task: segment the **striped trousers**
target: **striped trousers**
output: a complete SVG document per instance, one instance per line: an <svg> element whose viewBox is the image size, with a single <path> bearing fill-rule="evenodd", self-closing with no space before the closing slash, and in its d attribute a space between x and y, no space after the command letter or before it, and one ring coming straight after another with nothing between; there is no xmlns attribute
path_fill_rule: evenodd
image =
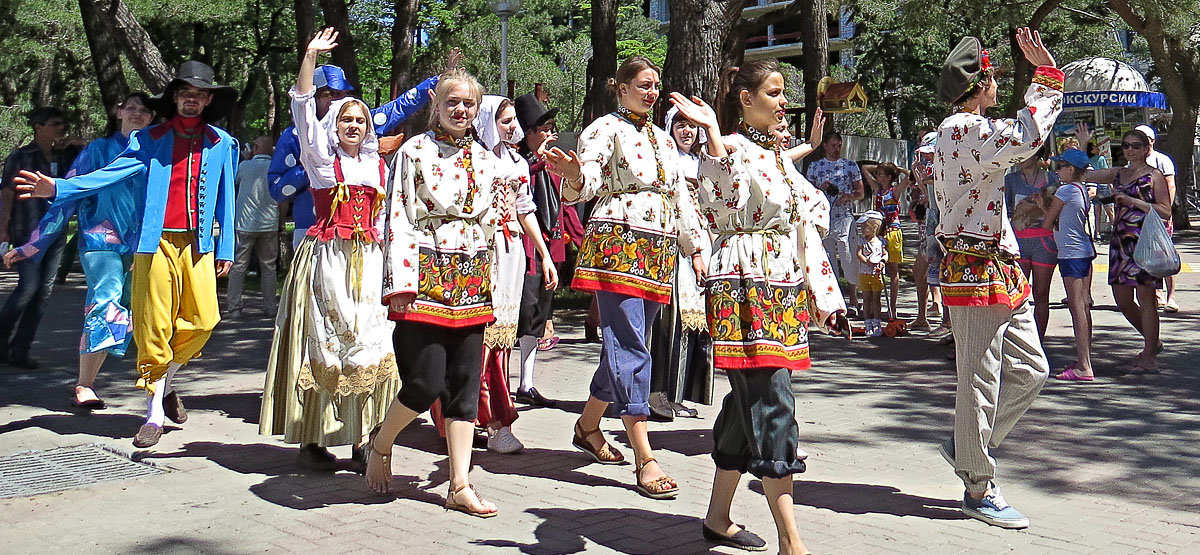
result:
<svg viewBox="0 0 1200 555"><path fill-rule="evenodd" d="M968 491L974 493L985 491L996 472L996 463L989 450L998 446L1037 397L1049 374L1049 364L1040 341L1034 319L1032 302L1027 300L1014 310L1002 305L983 307L949 307L956 347L957 381L954 436L956 473L963 481Z"/></svg>

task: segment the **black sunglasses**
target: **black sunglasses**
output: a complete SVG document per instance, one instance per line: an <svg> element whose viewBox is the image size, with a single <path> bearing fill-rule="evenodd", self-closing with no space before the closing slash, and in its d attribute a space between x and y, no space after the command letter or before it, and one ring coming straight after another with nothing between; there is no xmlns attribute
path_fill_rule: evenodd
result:
<svg viewBox="0 0 1200 555"><path fill-rule="evenodd" d="M1139 142L1132 143L1126 142L1122 142L1120 146L1124 149L1142 149L1145 145Z"/></svg>

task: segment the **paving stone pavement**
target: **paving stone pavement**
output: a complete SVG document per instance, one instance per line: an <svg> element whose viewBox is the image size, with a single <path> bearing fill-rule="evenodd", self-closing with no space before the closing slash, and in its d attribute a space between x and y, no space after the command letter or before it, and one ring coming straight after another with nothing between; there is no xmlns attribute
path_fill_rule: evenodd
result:
<svg viewBox="0 0 1200 555"><path fill-rule="evenodd" d="M499 518L480 520L442 509L448 478L444 444L426 417L402 433L394 452L394 496L375 496L354 473L309 474L295 468L295 448L257 434L258 409L272 324L248 307L246 319L222 323L203 356L180 372L177 381L191 417L184 426L171 426L157 447L135 452L130 441L143 419L144 397L132 387L132 362L107 362L97 385L110 407L87 416L67 410L74 380L83 277L76 275L56 292L39 336L40 371L0 368L0 454L94 443L107 445L173 472L25 498L0 500L0 552L230 553L316 551L380 551L410 553L666 553L735 552L710 546L699 537L713 471L710 433L719 406L699 407L701 418L650 424L650 436L662 465L684 488L677 501L655 501L636 495L631 466L598 466L570 447L571 425L581 409L599 346L582 342L581 313L560 314L561 345L539 355L538 389L562 401L557 409L523 409L513 430L528 448L517 456L474 451L472 482L502 509ZM1163 316L1163 373L1140 377L1113 376L1140 344L1119 313L1102 278L1095 287L1095 361L1103 378L1092 384L1051 383L997 453L1006 498L1033 520L1031 529L1003 531L964 517L958 509L963 488L935 448L951 431L954 382L950 350L922 336L847 341L824 336L812 337L813 370L793 375L802 445L811 454L808 471L795 477L795 511L805 542L815 553L1195 553L1200 551L1200 382L1195 368L1200 275L1179 275L1181 313ZM759 481L746 477L734 501L734 518L777 545ZM1057 367L1074 358L1073 338L1066 308L1053 309L1046 346ZM1187 232L1179 242L1186 263L1200 268L1200 238ZM630 453L618 420L606 419L602 426L611 440ZM906 283L900 313L913 315L912 288ZM15 276L0 273L0 295L11 290ZM720 373L715 386L718 400L729 388ZM1063 298L1061 283L1055 283L1051 299Z"/></svg>

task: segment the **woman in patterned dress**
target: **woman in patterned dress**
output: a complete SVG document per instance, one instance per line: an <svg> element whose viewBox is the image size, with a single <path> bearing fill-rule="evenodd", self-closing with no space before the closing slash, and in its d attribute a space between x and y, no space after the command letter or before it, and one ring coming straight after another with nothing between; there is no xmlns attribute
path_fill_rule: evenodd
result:
<svg viewBox="0 0 1200 555"><path fill-rule="evenodd" d="M382 292L383 256L379 240L386 213L383 208L386 167L378 153L378 143L367 106L355 97L333 102L324 118L317 118L313 74L318 56L336 47L337 33L328 28L309 42L292 95L292 113L301 149L301 161L310 177L317 219L296 251L295 263L285 284L268 364L260 420L261 435L283 434L285 442L301 444L300 463L313 469L334 470L337 462L325 447L354 444L354 461L361 468L358 446L379 421L399 386L395 359L388 338L387 313L379 302Z"/></svg>
<svg viewBox="0 0 1200 555"><path fill-rule="evenodd" d="M384 302L390 307L389 318L396 321L393 349L406 355L398 361L403 384L379 429L364 450L367 461L366 479L370 488L384 494L391 483L391 450L397 434L438 399L445 417L450 481L445 507L484 519L499 514L494 504L481 498L468 478L481 378L484 326L492 322L492 244L505 207L496 192L504 188L507 174L502 174L496 156L474 137L472 126L482 100L482 88L475 78L459 68L441 75L431 105L431 129L406 141L397 156L397 168L389 189L389 226L385 241Z"/></svg>
<svg viewBox="0 0 1200 555"><path fill-rule="evenodd" d="M1146 162L1150 141L1144 132L1134 129L1125 134L1121 144L1128 166L1088 172L1082 178L1084 182L1111 183L1115 207L1110 246L1109 281L1119 308L1130 323L1144 337L1144 347L1127 365L1130 374L1156 373L1158 369L1157 354L1163 347L1159 339L1159 319L1156 302L1156 292L1162 287L1162 280L1147 273L1138 266L1133 256L1144 220L1150 210L1155 210L1164 220L1171 217L1168 189L1164 175Z"/></svg>
<svg viewBox="0 0 1200 555"><path fill-rule="evenodd" d="M707 282L709 324L714 344L714 365L726 371L731 387L713 429L714 458L717 468L703 533L709 541L745 549L764 549L765 541L731 522L730 506L742 473L749 472L760 478L775 522L781 553L806 553L796 526L792 498L792 474L805 471L805 463L797 458L798 431L790 372L810 368L807 323L811 318L820 326L831 325L846 309L833 271L817 236L829 228L829 205L823 194L804 178L787 158L772 131L785 117L784 81L777 61L764 59L722 72L716 112L699 99L673 94L671 99L684 116L704 127L710 139L700 164L700 213L717 234Z"/></svg>
<svg viewBox="0 0 1200 555"><path fill-rule="evenodd" d="M590 388L591 395L575 425L572 444L602 464L622 464L625 458L608 444L599 430L600 420L611 403L621 416L635 454L635 486L640 494L656 499L670 499L678 495L679 485L662 470L653 455L647 433L651 360L648 346L649 332L660 307L670 303L678 247L699 276L704 275L704 263L700 249L699 226L678 158L677 148L667 132L651 123L649 114L659 96L659 69L647 59L634 56L625 61L608 84L618 101L617 111L598 118L580 134L580 154L568 154L556 148L546 154L552 172L564 177L563 196L567 204L597 199L588 224L572 285L577 290L595 293L601 317L603 336L600 362Z"/></svg>
<svg viewBox="0 0 1200 555"><path fill-rule="evenodd" d="M520 452L525 446L513 435L511 427L519 416L508 391L509 362L516 339L526 266L525 237L534 247L540 256L543 279L547 291L557 287L557 273L534 212L536 208L530 188L530 171L526 159L518 154L515 146L523 137L512 100L498 95L485 95L474 124L478 139L498 157L497 163L505 179L502 189L497 193L504 220L499 224L494 241L492 273L492 302L495 319L484 331L483 362L476 427L486 429L488 434L487 446L490 451L505 454ZM440 402L435 402L430 412L440 433L446 434Z"/></svg>

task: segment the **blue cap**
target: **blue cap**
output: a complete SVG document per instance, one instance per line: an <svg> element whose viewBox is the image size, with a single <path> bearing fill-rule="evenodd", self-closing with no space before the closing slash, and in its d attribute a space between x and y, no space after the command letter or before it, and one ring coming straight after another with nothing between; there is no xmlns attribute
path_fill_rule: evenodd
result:
<svg viewBox="0 0 1200 555"><path fill-rule="evenodd" d="M316 68L314 75L314 87L319 88L326 87L335 90L347 92L353 92L355 89L348 81L342 68L334 65L323 65Z"/></svg>
<svg viewBox="0 0 1200 555"><path fill-rule="evenodd" d="M1081 170L1086 170L1090 168L1090 159L1084 152L1078 149L1071 148L1064 151L1057 156L1051 157L1051 161L1061 162L1065 162Z"/></svg>

